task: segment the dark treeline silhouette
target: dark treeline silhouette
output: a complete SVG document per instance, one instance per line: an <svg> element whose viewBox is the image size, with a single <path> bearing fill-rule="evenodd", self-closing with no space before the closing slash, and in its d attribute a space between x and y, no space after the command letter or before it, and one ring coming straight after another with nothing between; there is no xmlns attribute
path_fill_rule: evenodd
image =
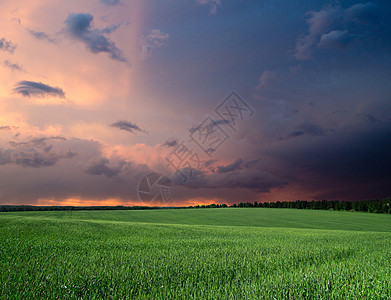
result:
<svg viewBox="0 0 391 300"><path fill-rule="evenodd" d="M142 210L165 209L178 209L217 208L259 208L279 208L302 209L327 210L333 210L356 211L374 213L382 213L391 214L391 198L379 199L359 201L329 201L325 200L319 201L307 201L295 200L297 201L257 202L242 202L228 206L227 204L213 204L182 207L168 207L146 206L41 206L19 205L0 205L0 212L29 211L65 211L88 210Z"/></svg>
<svg viewBox="0 0 391 300"><path fill-rule="evenodd" d="M358 201L357 202L351 201L329 201L325 200L319 201L303 201L299 200L295 201L291 201L263 202L253 202L255 203L247 202L241 202L238 204L233 204L229 207L241 208L245 207L249 207L278 208L304 209L323 210L334 210L357 211L375 213L386 213L391 214L391 197L386 199L381 199ZM194 206L194 208L216 208L227 207L226 204L213 204L209 205Z"/></svg>

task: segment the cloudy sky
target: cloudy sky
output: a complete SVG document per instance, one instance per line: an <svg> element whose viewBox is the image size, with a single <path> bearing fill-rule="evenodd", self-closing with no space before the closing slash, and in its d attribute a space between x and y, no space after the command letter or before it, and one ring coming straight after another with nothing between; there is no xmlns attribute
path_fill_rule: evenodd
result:
<svg viewBox="0 0 391 300"><path fill-rule="evenodd" d="M144 176L154 172L168 176L175 191L168 205L189 205L205 203L231 203L243 201L312 200L328 199L355 200L391 196L391 4L388 0L359 1L215 0L1 0L0 8L0 204L67 205L140 205L137 189Z"/></svg>

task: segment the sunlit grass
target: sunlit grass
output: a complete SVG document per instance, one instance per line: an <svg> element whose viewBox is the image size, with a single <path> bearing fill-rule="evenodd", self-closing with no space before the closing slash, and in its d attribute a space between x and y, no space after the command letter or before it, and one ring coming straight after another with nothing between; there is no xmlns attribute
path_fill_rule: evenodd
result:
<svg viewBox="0 0 391 300"><path fill-rule="evenodd" d="M259 216L281 214L272 209L199 209L201 210L120 211L5 213L0 214L0 299L29 299L33 298L56 299L127 299L142 298L165 299L175 298L184 299L260 299L391 299L391 249L390 216L384 215L345 213L353 229L349 229L349 222L343 227L337 212L322 212L323 220L319 220L318 224L325 224L326 230L318 228L315 211L278 210L284 213L267 227Z"/></svg>

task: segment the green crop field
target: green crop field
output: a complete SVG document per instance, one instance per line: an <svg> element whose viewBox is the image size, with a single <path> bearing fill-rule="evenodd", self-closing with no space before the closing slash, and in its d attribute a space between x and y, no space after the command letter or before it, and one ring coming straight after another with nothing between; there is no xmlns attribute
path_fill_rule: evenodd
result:
<svg viewBox="0 0 391 300"><path fill-rule="evenodd" d="M127 211L87 211L23 212L0 213L0 299L229 299L391 299L391 216L365 213L256 208L225 208L221 209L190 209Z"/></svg>

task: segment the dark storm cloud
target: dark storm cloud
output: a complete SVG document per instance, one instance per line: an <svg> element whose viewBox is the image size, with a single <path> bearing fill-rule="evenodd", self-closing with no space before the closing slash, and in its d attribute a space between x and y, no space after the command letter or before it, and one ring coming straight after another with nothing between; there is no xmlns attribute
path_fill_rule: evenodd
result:
<svg viewBox="0 0 391 300"><path fill-rule="evenodd" d="M257 112L257 118L242 135L252 146L248 146L249 152L258 148L257 156L262 157L262 164L259 168L288 183L284 194L294 196L296 192L307 199L326 199L355 200L391 196L391 189L389 183L391 178L388 171L390 167L389 150L391 133L390 124L390 101L391 90L389 86L391 61L389 54L391 49L390 36L391 25L389 19L391 5L385 1L377 1L376 3L348 4L344 2L337 6L324 6L321 10L306 9L308 18L308 33L297 41L295 53L298 60L294 63L286 62L270 70L263 70L257 90L255 107ZM320 7L326 2L317 2Z"/></svg>
<svg viewBox="0 0 391 300"><path fill-rule="evenodd" d="M22 66L15 63L11 63L9 60L5 60L3 63L3 65L13 70L19 71L23 71L23 67Z"/></svg>
<svg viewBox="0 0 391 300"><path fill-rule="evenodd" d="M173 182L179 186L192 189L238 189L249 190L256 193L269 193L274 188L279 188L285 186L288 182L279 179L270 173L255 169L234 170L221 173L209 173L194 169L184 168L174 174L172 178ZM212 197L210 193L204 197Z"/></svg>
<svg viewBox="0 0 391 300"><path fill-rule="evenodd" d="M128 121L122 120L120 120L116 122L111 124L111 126L117 128L121 130L127 131L131 133L134 133L134 131L144 132L144 133L146 132L142 129L136 124L132 123Z"/></svg>
<svg viewBox="0 0 391 300"><path fill-rule="evenodd" d="M15 92L24 96L31 97L29 96L41 97L52 96L56 97L65 98L65 94L63 90L61 88L57 87L52 87L46 84L40 82L26 81L19 81L14 89Z"/></svg>
<svg viewBox="0 0 391 300"><path fill-rule="evenodd" d="M90 161L88 165L85 169L84 171L88 174L93 175L103 175L110 178L117 175L121 172L122 167L124 166L125 162L121 161L119 162L117 166L109 166L110 161L106 158L98 157L100 158L95 158Z"/></svg>
<svg viewBox="0 0 391 300"><path fill-rule="evenodd" d="M390 153L391 141L391 123L377 123L372 126L350 132L342 132L331 135L316 141L298 142L294 139L284 142L271 148L269 153L271 157L276 158L276 166L280 165L279 174L280 178L291 178L292 184L297 185L299 189L308 191L317 199L333 197L339 199L356 200L377 197L386 197L391 195L391 175L389 171L391 167L391 157Z"/></svg>
<svg viewBox="0 0 391 300"><path fill-rule="evenodd" d="M225 175L219 174L215 175L219 186L225 188L233 188L248 189L257 193L268 193L274 188L279 188L285 186L288 182L280 179L276 177L270 173L259 170L246 170L244 171L234 171Z"/></svg>
<svg viewBox="0 0 391 300"><path fill-rule="evenodd" d="M1 38L0 41L0 50L2 50L10 53L13 54L16 48L16 45L12 43L12 42L5 39L6 38Z"/></svg>
<svg viewBox="0 0 391 300"><path fill-rule="evenodd" d="M187 97L165 97L166 107L176 107L188 113L181 117L198 120L214 106L210 99L220 95L224 89L237 89L256 111L256 116L242 124L243 129L232 135L229 145L215 155L229 163L220 163L214 159L203 163L201 170L179 170L194 173L185 183L178 172L174 178L176 199L208 199L230 203L244 201L277 200L278 194L293 199L358 199L390 196L389 127L391 106L390 70L391 66L390 3L384 0L370 2L362 1L334 1L335 5L323 0L294 2L287 10L286 2L278 1L266 6L264 1L222 1L223 6L217 17L194 16L194 9L188 10L189 5L179 1L176 13L162 1L156 1L152 19L145 18L145 29L160 26L164 31L151 31L148 47L165 39L164 32L171 32L170 47L162 51L157 72L155 63L145 65L148 69L143 80L153 87L155 92L167 95L167 87L175 88L175 94ZM48 153L67 153L68 148L79 154L72 159L61 159L52 167L29 169L10 163L1 166L0 195L2 200L23 203L32 203L38 199L57 199L77 198L97 200L112 199L137 199L137 183L152 167L104 156L101 152L102 145L96 142L73 139L59 143L55 141L10 144L1 148L24 152L33 147L48 161ZM111 54L112 48L104 46L111 41L106 37L119 25L96 29L87 14L64 25L68 33L85 45L88 51ZM116 128L137 134L139 126L127 121L119 121ZM171 140L163 144L168 147L176 147L175 141ZM258 78L259 84L256 96L252 98ZM96 42L103 35L107 43ZM213 1L203 1L208 9ZM63 144L62 149L56 148L57 144ZM8 135L8 129L4 129L3 134ZM201 42L194 44L194 38ZM187 71L183 77L184 65Z"/></svg>
<svg viewBox="0 0 391 300"><path fill-rule="evenodd" d="M124 62L128 62L127 61L120 49L109 39L104 36L104 34L109 34L119 26L117 25L102 29L97 29L92 27L92 22L94 17L90 14L78 13L70 13L65 21L66 27L67 32L73 37L83 42L92 53L102 53L100 52L108 53L112 59Z"/></svg>
<svg viewBox="0 0 391 300"><path fill-rule="evenodd" d="M24 142L9 142L11 148L5 149L0 149L0 165L7 165L11 164L25 167L36 168L54 166L60 159L70 159L76 156L76 153L72 151L55 151L52 144L48 144L48 142L65 141L65 139L61 137L43 137Z"/></svg>
<svg viewBox="0 0 391 300"><path fill-rule="evenodd" d="M51 43L55 43L56 42L54 38L50 37L47 33L39 31L31 30L33 29L26 28L27 31L30 35L39 40L45 40Z"/></svg>
<svg viewBox="0 0 391 300"><path fill-rule="evenodd" d="M263 170L257 166L258 160L246 162L240 158L225 166L218 166L207 171L188 168L179 169L172 177L173 182L182 187L199 190L206 189L237 189L248 190L257 193L269 193L271 189L285 186L288 182L285 180L281 180L269 172ZM209 195L205 195L206 197L211 196L209 191ZM211 164L216 163L213 160Z"/></svg>

